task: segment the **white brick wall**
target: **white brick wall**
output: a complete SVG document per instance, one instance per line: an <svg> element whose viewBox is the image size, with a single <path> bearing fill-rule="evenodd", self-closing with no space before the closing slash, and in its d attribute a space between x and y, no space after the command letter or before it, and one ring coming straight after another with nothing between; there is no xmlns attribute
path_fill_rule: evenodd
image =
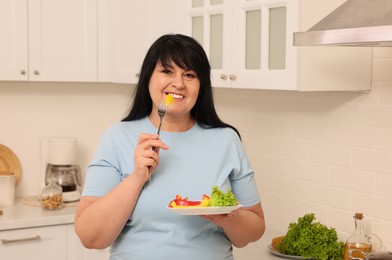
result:
<svg viewBox="0 0 392 260"><path fill-rule="evenodd" d="M392 48L377 48L374 53L373 89L370 93L342 92L303 93L299 92L220 89L215 90L218 111L224 120L238 127L243 137L243 141L255 170L268 226L285 232L289 223L306 213L315 212L318 221L336 228L341 238L345 239L354 229L354 221L352 217L355 212L364 212L367 232L373 232L380 236L384 243L384 249L392 247Z"/></svg>
<svg viewBox="0 0 392 260"><path fill-rule="evenodd" d="M342 239L353 230L353 213L360 210L366 215L366 229L381 236L387 247L392 248L392 48L381 48L374 51L374 79L372 91L368 93L346 92L335 92L309 93L282 91L215 89L218 111L224 120L237 126L242 133L243 141L257 175L258 185L261 193L268 226L285 231L289 223L306 213L315 212L318 221L337 228ZM90 161L100 136L106 127L119 120L125 112L131 93L128 85L108 84L46 83L0 82L0 142L11 148L20 159L22 166L22 177L16 193L20 197L38 194L40 186L39 153L39 139L43 136L78 136L80 145L79 159L82 169ZM98 115L98 120L91 115Z"/></svg>

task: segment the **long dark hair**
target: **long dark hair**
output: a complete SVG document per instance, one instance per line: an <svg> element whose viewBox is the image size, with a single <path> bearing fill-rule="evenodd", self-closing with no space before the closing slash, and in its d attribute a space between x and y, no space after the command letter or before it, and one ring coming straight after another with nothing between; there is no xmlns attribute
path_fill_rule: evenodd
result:
<svg viewBox="0 0 392 260"><path fill-rule="evenodd" d="M200 88L197 100L190 112L192 117L196 120L201 127L206 128L219 128L230 127L240 136L239 131L234 127L222 121L217 114L214 105L210 74L211 68L205 52L201 45L191 37L179 34L168 34L162 36L155 41L149 49L146 55L141 68L139 80L133 95L133 100L128 115L121 121L130 121L140 119L149 115L152 110L152 100L149 91L149 84L151 76L157 63L168 64L172 61L178 66L183 69L195 71L200 81Z"/></svg>

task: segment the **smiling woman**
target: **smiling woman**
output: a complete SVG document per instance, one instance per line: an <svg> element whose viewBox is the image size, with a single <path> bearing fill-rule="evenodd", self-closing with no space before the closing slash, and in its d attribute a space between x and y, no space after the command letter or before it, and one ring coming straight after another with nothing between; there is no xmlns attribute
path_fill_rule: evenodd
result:
<svg viewBox="0 0 392 260"><path fill-rule="evenodd" d="M215 110L210 77L210 65L203 49L193 38L183 35L163 35L151 46L145 57L131 107L128 114L122 121L111 126L103 135L95 155L88 168L85 184L75 219L75 229L83 244L89 248L104 248L111 245L111 259L202 259L209 260L224 259L233 260L232 246L242 247L253 241L257 240L263 235L265 228L264 216L254 178L254 174L242 145L239 133L236 128L221 121ZM220 189L231 191L241 204L222 211L205 212L200 217L186 217L167 209L168 203L177 194L186 194L192 197L205 193L209 193L214 186ZM163 101L166 109L164 117L160 114L159 107ZM159 125L162 117L162 130L159 135L155 134ZM212 209L216 207L204 207Z"/></svg>
<svg viewBox="0 0 392 260"><path fill-rule="evenodd" d="M174 61L168 61L168 63L158 62L155 67L151 76L149 86L149 91L153 104L153 109L154 111L159 103L167 96L171 96L175 101L175 105L170 107L167 111L166 120L171 121L174 119L182 125L181 129L165 129L171 131L182 131L189 130L194 124L194 120L190 115L190 111L194 106L198 97L200 87L200 83L196 72L188 69L179 67ZM150 113L149 118L156 126L158 123L157 113ZM177 128L179 124L175 123L176 124L166 124L163 128L173 127Z"/></svg>

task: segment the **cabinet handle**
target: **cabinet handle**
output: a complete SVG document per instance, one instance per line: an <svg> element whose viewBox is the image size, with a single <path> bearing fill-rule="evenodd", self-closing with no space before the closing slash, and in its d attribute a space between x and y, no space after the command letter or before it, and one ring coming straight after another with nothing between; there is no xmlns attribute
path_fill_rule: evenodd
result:
<svg viewBox="0 0 392 260"><path fill-rule="evenodd" d="M34 70L33 73L35 75L39 75L40 74L38 70Z"/></svg>
<svg viewBox="0 0 392 260"><path fill-rule="evenodd" d="M230 74L229 78L230 80L235 81L237 77L235 76L237 75L231 74Z"/></svg>
<svg viewBox="0 0 392 260"><path fill-rule="evenodd" d="M28 241L41 240L41 237L39 235L35 235L37 236L24 238L16 239L2 239L0 240L2 244L15 243Z"/></svg>
<svg viewBox="0 0 392 260"><path fill-rule="evenodd" d="M227 79L227 75L225 74L221 74L220 77L220 79L225 80Z"/></svg>
<svg viewBox="0 0 392 260"><path fill-rule="evenodd" d="M21 70L20 73L22 75L26 75L26 70Z"/></svg>

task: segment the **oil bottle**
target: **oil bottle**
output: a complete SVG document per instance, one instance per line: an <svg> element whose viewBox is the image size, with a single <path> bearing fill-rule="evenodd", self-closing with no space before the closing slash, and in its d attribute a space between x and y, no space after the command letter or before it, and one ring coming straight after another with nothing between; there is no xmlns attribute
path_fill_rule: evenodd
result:
<svg viewBox="0 0 392 260"><path fill-rule="evenodd" d="M363 213L355 213L354 217L355 221L355 228L354 232L347 240L345 244L344 256L344 260L351 260L350 255L349 257L348 251L351 249L359 250L362 252L356 251L352 251L352 257L358 259L363 259L364 254L360 252L366 253L371 252L372 248L372 245L369 240L363 229L363 217L364 219Z"/></svg>

